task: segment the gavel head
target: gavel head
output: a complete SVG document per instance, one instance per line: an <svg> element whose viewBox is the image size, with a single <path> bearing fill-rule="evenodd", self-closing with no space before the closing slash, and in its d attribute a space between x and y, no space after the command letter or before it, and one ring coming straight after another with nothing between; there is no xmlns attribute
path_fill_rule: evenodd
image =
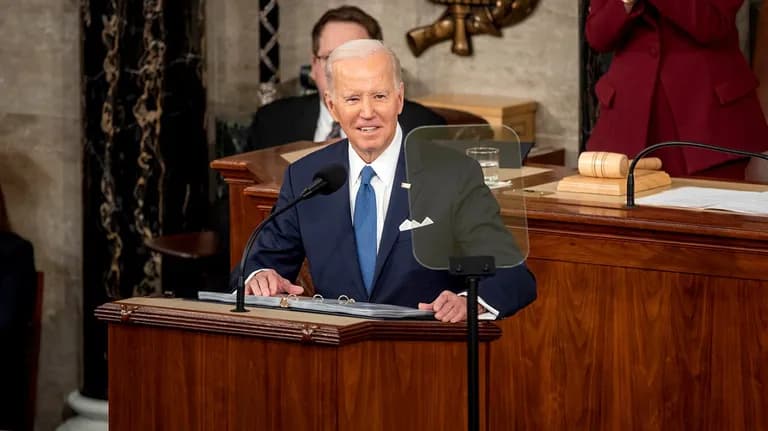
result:
<svg viewBox="0 0 768 431"><path fill-rule="evenodd" d="M628 170L628 157L624 154L608 152L594 152L588 151L580 154L578 161L578 169L580 174L584 176L603 178L626 178Z"/></svg>

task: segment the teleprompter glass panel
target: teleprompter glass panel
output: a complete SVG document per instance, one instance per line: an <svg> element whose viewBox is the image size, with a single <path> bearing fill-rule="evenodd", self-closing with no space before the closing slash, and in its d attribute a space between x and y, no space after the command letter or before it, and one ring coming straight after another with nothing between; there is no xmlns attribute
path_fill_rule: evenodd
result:
<svg viewBox="0 0 768 431"><path fill-rule="evenodd" d="M405 139L405 148L407 183L402 185L409 190L410 219L400 225L400 230L411 232L414 256L421 265L433 269L447 269L450 257L483 256L494 256L496 267L513 267L523 262L528 254L527 223L523 188L524 172L522 162L532 144L521 145L515 131L505 126L431 126L414 129Z"/></svg>

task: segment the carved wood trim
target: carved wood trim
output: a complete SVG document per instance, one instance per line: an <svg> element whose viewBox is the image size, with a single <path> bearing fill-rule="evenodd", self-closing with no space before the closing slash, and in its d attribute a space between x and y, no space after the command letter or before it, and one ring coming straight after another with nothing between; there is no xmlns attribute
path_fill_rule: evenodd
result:
<svg viewBox="0 0 768 431"><path fill-rule="evenodd" d="M132 324L210 332L325 345L343 345L370 340L461 342L466 340L466 324L447 324L431 321L390 321L353 319L359 322L344 326L293 321L262 318L233 313L229 314L211 313L173 308L123 304L112 302L96 308L95 315L98 319L112 323L125 324ZM501 337L501 330L491 322L480 322L480 341L489 341Z"/></svg>

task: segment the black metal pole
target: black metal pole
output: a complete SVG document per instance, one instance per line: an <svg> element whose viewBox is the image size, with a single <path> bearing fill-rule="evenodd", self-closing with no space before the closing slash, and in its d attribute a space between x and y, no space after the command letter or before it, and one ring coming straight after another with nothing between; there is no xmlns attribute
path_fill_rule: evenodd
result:
<svg viewBox="0 0 768 431"><path fill-rule="evenodd" d="M467 339L468 393L468 431L479 431L479 356L478 301L478 291L479 277L471 276L467 278L468 289L467 294L467 315L468 335Z"/></svg>
<svg viewBox="0 0 768 431"><path fill-rule="evenodd" d="M759 153L716 146L685 141L669 141L648 146L637 154L629 165L628 171L626 193L626 208L635 208L635 180L634 175L635 167L639 160L645 156L661 148L672 147L688 147L705 149L730 154L762 159L768 161L768 154Z"/></svg>
<svg viewBox="0 0 768 431"><path fill-rule="evenodd" d="M478 294L479 284L482 278L492 276L496 270L494 256L462 256L462 257L449 257L449 270L450 274L463 277L467 286L467 356L468 396L468 431L479 431L480 422L479 393L479 349Z"/></svg>

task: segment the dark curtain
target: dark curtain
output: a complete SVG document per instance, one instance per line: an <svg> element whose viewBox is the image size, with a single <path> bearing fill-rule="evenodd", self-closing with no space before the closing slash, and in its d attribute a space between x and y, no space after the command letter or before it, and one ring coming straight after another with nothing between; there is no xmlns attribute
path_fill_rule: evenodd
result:
<svg viewBox="0 0 768 431"><path fill-rule="evenodd" d="M207 208L207 154L205 125L204 26L204 0L178 2L158 0L118 0L104 1L82 0L82 90L84 139L83 176L84 247L83 254L84 383L81 393L92 398L106 398L106 326L93 318L94 308L105 302L135 295L154 295L160 293L161 259L143 246L146 239L163 234L200 230L205 224Z"/></svg>
<svg viewBox="0 0 768 431"><path fill-rule="evenodd" d="M599 105L594 92L594 88L596 83L602 75L606 72L611 60L611 55L598 53L591 49L587 43L584 33L585 24L589 6L590 0L580 0L579 13L580 61L580 151L584 151L588 140L599 114Z"/></svg>

